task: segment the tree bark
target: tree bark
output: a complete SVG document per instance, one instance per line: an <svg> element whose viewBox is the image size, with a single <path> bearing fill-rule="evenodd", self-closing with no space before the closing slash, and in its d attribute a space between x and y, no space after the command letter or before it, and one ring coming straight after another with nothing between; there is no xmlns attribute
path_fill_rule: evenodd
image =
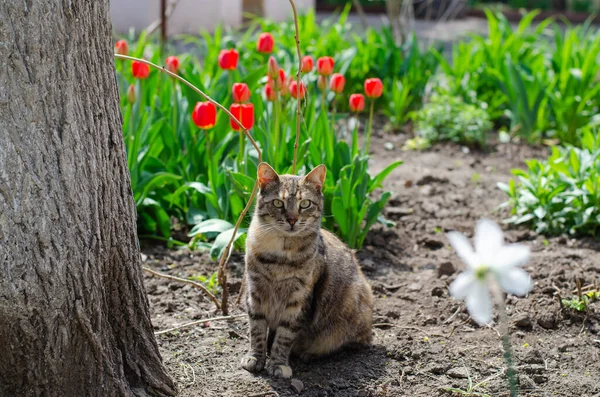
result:
<svg viewBox="0 0 600 397"><path fill-rule="evenodd" d="M174 384L165 371L153 333L143 281L135 222L136 218L123 142L107 0L0 0L0 182L0 396L168 396L176 394Z"/></svg>

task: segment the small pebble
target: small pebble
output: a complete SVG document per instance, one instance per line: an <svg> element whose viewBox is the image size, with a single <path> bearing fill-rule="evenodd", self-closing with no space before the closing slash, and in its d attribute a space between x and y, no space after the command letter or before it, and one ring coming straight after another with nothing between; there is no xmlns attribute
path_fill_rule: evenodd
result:
<svg viewBox="0 0 600 397"><path fill-rule="evenodd" d="M292 379L291 382L291 387L297 394L301 393L304 387L303 382L297 379Z"/></svg>

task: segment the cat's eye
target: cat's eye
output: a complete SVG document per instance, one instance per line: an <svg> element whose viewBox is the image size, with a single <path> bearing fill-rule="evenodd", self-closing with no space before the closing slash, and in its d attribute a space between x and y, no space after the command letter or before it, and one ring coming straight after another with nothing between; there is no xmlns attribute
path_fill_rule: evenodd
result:
<svg viewBox="0 0 600 397"><path fill-rule="evenodd" d="M299 208L305 209L309 207L310 207L311 204L310 200L301 200L299 206L301 207Z"/></svg>
<svg viewBox="0 0 600 397"><path fill-rule="evenodd" d="M281 208L285 205L284 204L281 200L276 199L272 201L272 204L277 208Z"/></svg>

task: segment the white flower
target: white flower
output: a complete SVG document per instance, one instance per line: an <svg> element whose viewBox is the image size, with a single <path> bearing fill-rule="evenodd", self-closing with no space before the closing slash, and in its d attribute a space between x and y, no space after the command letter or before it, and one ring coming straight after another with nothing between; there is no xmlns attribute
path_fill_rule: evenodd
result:
<svg viewBox="0 0 600 397"><path fill-rule="evenodd" d="M494 281L508 293L516 295L525 295L531 290L533 285L530 276L520 267L529 261L530 251L527 246L520 244L505 245L502 231L496 223L487 219L482 219L477 223L474 240L475 246L475 251L465 236L457 232L451 232L447 234L450 243L460 258L467 264L468 268L465 272L459 275L449 288L451 294L455 299L466 299L467 308L472 318L479 324L489 324L492 320L492 301L490 295L490 281Z"/></svg>

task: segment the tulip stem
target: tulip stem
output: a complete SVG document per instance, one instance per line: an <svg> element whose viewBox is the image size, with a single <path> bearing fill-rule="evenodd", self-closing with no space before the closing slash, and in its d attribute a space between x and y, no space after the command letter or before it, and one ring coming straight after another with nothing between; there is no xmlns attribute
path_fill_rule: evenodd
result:
<svg viewBox="0 0 600 397"><path fill-rule="evenodd" d="M505 299L504 294L496 282L491 282L491 290L496 302L499 314L499 332L501 336L504 353L504 357L507 367L507 377L510 389L510 397L518 397L518 389L517 374L514 365L511 349L511 345L509 337L509 320L506 311Z"/></svg>
<svg viewBox="0 0 600 397"><path fill-rule="evenodd" d="M370 109L369 118L366 136L365 151L365 155L369 154L370 145L372 130L373 119L374 109L374 99L372 99L371 102Z"/></svg>
<svg viewBox="0 0 600 397"><path fill-rule="evenodd" d="M262 161L262 153L259 146L255 140L254 140L249 132L233 114L225 107L202 91L185 79L177 74L170 71L163 66L159 66L151 62L144 59L118 54L114 54L114 58L141 62L161 71L180 81L192 89L206 100L212 103L229 116L241 129L257 151L259 158L259 162Z"/></svg>
<svg viewBox="0 0 600 397"><path fill-rule="evenodd" d="M299 33L298 17L296 8L295 4L293 0L289 0L292 8L293 12L295 27L295 38L299 64L298 68L297 77L297 90L296 94L297 98L296 123L296 135L295 139L292 172L294 174L296 173L297 165L297 155L299 144L300 131L301 119L301 102L302 98L301 93L301 83L302 63L302 59L300 46Z"/></svg>
<svg viewBox="0 0 600 397"><path fill-rule="evenodd" d="M337 95L333 98L332 105L331 124L331 134L335 135L335 126L336 108L336 103Z"/></svg>

